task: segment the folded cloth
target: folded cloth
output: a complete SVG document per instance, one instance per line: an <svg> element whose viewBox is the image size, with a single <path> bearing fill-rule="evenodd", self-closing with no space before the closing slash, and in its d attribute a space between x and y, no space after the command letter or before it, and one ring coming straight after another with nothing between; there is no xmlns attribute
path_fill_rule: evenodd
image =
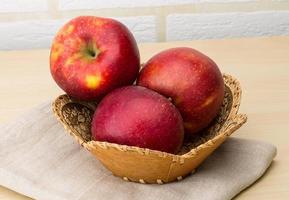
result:
<svg viewBox="0 0 289 200"><path fill-rule="evenodd" d="M209 200L223 200L230 199L257 180L266 170L272 161L276 153L276 149L273 145L257 141L234 138L230 138L222 145L198 168L196 172L181 181L162 185L126 182L119 178L112 175L109 171L105 169L97 159L77 143L72 137L67 134L62 126L55 118L51 110L51 103L47 102L37 107L10 123L2 126L0 130L0 185L4 186L35 199L46 200L87 200L108 199L112 200L149 199L166 200L175 199L184 200L188 199Z"/></svg>

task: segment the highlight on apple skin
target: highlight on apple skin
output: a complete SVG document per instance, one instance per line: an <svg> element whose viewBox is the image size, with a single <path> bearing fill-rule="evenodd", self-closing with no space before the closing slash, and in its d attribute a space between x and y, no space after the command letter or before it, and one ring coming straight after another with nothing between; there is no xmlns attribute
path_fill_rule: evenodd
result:
<svg viewBox="0 0 289 200"><path fill-rule="evenodd" d="M97 101L109 92L118 87L133 84L138 75L140 64L140 57L138 48L135 39L128 29L121 23L113 19L90 16L81 16L71 20L60 29L53 41L50 54L50 70L53 77L57 84L70 96L78 100L91 101Z"/></svg>
<svg viewBox="0 0 289 200"><path fill-rule="evenodd" d="M124 145L135 146L171 153L176 153L179 151L184 139L184 131L182 118L179 112L173 104L165 97L149 89L139 86L126 86L113 91L104 97L98 106L93 117L91 130L93 139L99 141L105 141Z"/></svg>
<svg viewBox="0 0 289 200"><path fill-rule="evenodd" d="M183 118L185 130L188 135L192 136L203 129L208 126L210 122L214 119L219 111L223 101L224 95L224 83L221 72L215 62L205 55L198 51L191 48L181 47L179 48L174 48L163 51L151 58L144 66L140 73L137 84L153 90L167 97L171 97L174 104L179 110Z"/></svg>

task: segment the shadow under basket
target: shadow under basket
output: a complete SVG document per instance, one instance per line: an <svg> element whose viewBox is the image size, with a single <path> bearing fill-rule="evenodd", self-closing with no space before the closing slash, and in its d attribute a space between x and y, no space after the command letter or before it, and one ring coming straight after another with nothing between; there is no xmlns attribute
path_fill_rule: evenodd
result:
<svg viewBox="0 0 289 200"><path fill-rule="evenodd" d="M116 176L123 178L123 180L144 183L154 183L161 184L177 180L181 180L187 175L193 172L203 161L237 129L246 122L247 117L243 114L238 114L241 95L241 89L238 81L230 75L223 74L223 78L225 83L225 95L223 104L218 115L207 129L203 131L197 136L189 141L185 141L180 152L176 155L164 152L131 146L121 145L105 142L95 141L91 140L91 123L93 114L97 104L72 100L68 95L60 95L53 103L53 110L58 120L62 123L64 127L81 145L89 151L108 169Z"/></svg>

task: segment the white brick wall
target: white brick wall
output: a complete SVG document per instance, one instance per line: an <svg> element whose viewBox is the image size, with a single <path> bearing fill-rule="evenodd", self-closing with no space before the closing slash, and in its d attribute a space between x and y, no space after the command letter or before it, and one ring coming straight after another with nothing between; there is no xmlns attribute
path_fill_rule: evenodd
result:
<svg viewBox="0 0 289 200"><path fill-rule="evenodd" d="M20 49L43 48L49 48L52 40L54 36L63 24L68 21L68 19L62 20L33 20L10 23L0 23L1 36L0 39L0 49L4 50L15 49ZM140 17L127 17L115 18L125 24L132 32L138 42L157 41L156 26L156 21L155 17L151 16L144 16Z"/></svg>
<svg viewBox="0 0 289 200"><path fill-rule="evenodd" d="M224 13L202 14L181 14L169 15L167 18L167 40L180 40L203 39L237 37L262 36L267 35L269 36L274 35L289 35L289 11L272 11L268 12L254 12L232 13Z"/></svg>
<svg viewBox="0 0 289 200"><path fill-rule="evenodd" d="M208 39L217 38L283 35L289 35L289 0L0 0L0 50L15 49L48 48L52 39L62 24L70 19L80 15L92 15L116 18L126 24L135 36L138 42L151 42L177 40Z"/></svg>
<svg viewBox="0 0 289 200"><path fill-rule="evenodd" d="M138 42L157 42L158 40L156 22L156 17L154 16L141 16L137 17L127 17L115 18L125 24L132 32Z"/></svg>
<svg viewBox="0 0 289 200"><path fill-rule="evenodd" d="M19 12L27 12L38 11L36 12L46 11L48 10L47 3L46 1L40 0L1 0L0 3L0 13Z"/></svg>
<svg viewBox="0 0 289 200"><path fill-rule="evenodd" d="M155 6L174 5L187 4L196 3L200 1L198 0L104 0L60 0L59 2L59 6L60 10L68 10L89 9L111 8L138 7L144 7Z"/></svg>
<svg viewBox="0 0 289 200"><path fill-rule="evenodd" d="M214 3L221 3L236 2L249 2L260 1L258 0L200 0L201 3L207 2Z"/></svg>
<svg viewBox="0 0 289 200"><path fill-rule="evenodd" d="M11 23L0 23L1 36L0 39L0 49L4 50L13 49L22 49L39 48L43 48L50 47L51 40L57 31L65 22L61 20L35 20L33 21L23 21Z"/></svg>
<svg viewBox="0 0 289 200"><path fill-rule="evenodd" d="M179 5L185 5L190 4L207 2L214 3L218 3L239 2L248 2L257 1L255 0L104 0L59 0L59 9L62 10L69 10L90 9L112 8L117 8L138 7L145 7L158 6Z"/></svg>

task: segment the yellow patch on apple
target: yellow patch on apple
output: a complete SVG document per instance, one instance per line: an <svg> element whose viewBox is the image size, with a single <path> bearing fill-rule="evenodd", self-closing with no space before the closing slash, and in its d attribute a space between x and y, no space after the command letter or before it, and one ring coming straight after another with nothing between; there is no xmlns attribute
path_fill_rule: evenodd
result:
<svg viewBox="0 0 289 200"><path fill-rule="evenodd" d="M200 106L199 108L203 108L209 105L215 100L216 96L214 93L213 95L209 96Z"/></svg>
<svg viewBox="0 0 289 200"><path fill-rule="evenodd" d="M67 28L63 30L62 35L68 35L72 33L75 27L73 26L75 25L68 25L68 27Z"/></svg>
<svg viewBox="0 0 289 200"><path fill-rule="evenodd" d="M86 86L90 89L96 89L100 84L101 80L101 76L99 75L87 75L85 79L86 83Z"/></svg>
<svg viewBox="0 0 289 200"><path fill-rule="evenodd" d="M58 59L59 55L63 53L64 49L63 45L59 43L54 43L53 48L52 46L53 50L51 52L51 61L56 61Z"/></svg>
<svg viewBox="0 0 289 200"><path fill-rule="evenodd" d="M82 55L79 53L75 53L75 54L68 58L65 63L64 66L67 67L72 64L78 59L80 59Z"/></svg>
<svg viewBox="0 0 289 200"><path fill-rule="evenodd" d="M103 26L106 22L98 20L94 20L93 23L95 26Z"/></svg>

